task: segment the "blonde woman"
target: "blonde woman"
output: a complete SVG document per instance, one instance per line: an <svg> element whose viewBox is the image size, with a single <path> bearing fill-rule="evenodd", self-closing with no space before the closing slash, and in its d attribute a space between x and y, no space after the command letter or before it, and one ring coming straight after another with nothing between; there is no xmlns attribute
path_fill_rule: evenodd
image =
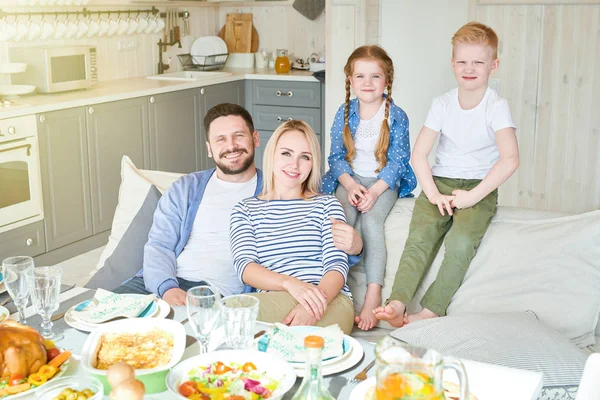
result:
<svg viewBox="0 0 600 400"><path fill-rule="evenodd" d="M304 122L295 120L284 123L274 132L265 149L263 166L264 186L260 195L242 201L235 206L231 214L230 235L234 264L241 281L258 289L259 293L254 294L260 299L259 320L267 322L282 322L289 325L312 325L325 326L337 323L345 333L349 334L352 329L354 314L350 291L346 283L349 266L347 254L336 248L333 242L332 229L333 220L345 221L344 211L338 200L332 196L319 194L321 154L317 137L311 127Z"/></svg>

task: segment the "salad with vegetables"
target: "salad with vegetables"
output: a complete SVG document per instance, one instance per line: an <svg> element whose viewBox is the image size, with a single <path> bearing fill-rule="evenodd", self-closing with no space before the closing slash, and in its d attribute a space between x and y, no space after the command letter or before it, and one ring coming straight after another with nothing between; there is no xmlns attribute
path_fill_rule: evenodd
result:
<svg viewBox="0 0 600 400"><path fill-rule="evenodd" d="M279 382L266 376L266 372L259 372L252 362L241 363L231 362L227 364L218 361L206 366L194 368L187 374L189 379L179 386L179 393L189 399L194 400L259 400L271 398L272 392L278 388Z"/></svg>

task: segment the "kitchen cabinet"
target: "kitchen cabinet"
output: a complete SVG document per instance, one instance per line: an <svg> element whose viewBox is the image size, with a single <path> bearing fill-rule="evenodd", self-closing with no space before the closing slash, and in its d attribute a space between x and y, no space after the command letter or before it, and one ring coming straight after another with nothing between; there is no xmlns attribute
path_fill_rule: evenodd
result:
<svg viewBox="0 0 600 400"><path fill-rule="evenodd" d="M324 149L322 135L324 128L322 85L317 82L253 80L246 82L246 107L252 116L255 128L259 133L261 143L255 154L255 164L261 168L264 149L274 130L285 121L291 119L302 120L309 124L317 135L322 149Z"/></svg>
<svg viewBox="0 0 600 400"><path fill-rule="evenodd" d="M148 123L148 103L145 97L125 100L88 106L86 116L90 173L91 205L93 234L110 230L118 201L118 193L121 181L121 158L126 154L138 168L149 168Z"/></svg>
<svg viewBox="0 0 600 400"><path fill-rule="evenodd" d="M200 109L200 136L202 147L203 162L200 166L202 170L215 167L215 165L212 158L209 158L205 143L207 139L204 129L203 119L207 112L213 107L222 103L230 103L245 106L245 85L244 81L236 81L232 82L208 86L200 89L201 100Z"/></svg>
<svg viewBox="0 0 600 400"><path fill-rule="evenodd" d="M44 231L44 225L43 221L39 221L14 229L4 232L0 234L0 243L3 243L0 247L0 260L13 256L18 255L34 257L45 252L46 250Z"/></svg>
<svg viewBox="0 0 600 400"><path fill-rule="evenodd" d="M202 149L204 145L200 132L201 119L200 106L200 89L195 89L186 90L157 95L149 97L149 112L150 154L150 169L181 173L189 173L200 170L203 163L203 154Z"/></svg>
<svg viewBox="0 0 600 400"><path fill-rule="evenodd" d="M86 131L86 111L84 107L79 107L45 113L38 116L38 132L40 147L40 163L41 169L45 235L47 252L91 236L93 231L92 224L90 190L90 180L88 156L88 141Z"/></svg>

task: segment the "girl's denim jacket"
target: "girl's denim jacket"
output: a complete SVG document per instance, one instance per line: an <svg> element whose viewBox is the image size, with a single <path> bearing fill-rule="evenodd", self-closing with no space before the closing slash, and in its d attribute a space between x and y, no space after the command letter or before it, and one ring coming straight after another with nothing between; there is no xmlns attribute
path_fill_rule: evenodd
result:
<svg viewBox="0 0 600 400"><path fill-rule="evenodd" d="M405 112L392 101L390 107L388 122L390 126L390 143L387 153L387 162L383 169L378 173L377 178L383 180L392 189L397 188L399 197L412 197L412 192L418 183L409 162L410 156L409 121ZM324 193L333 194L338 184L338 178L346 172L352 176L354 173L350 165L345 159L347 151L343 141L344 115L346 105L342 104L336 114L331 131L331 153L328 159L330 169L324 176L322 182L322 189ZM349 105L349 126L354 139L360 120L358 109L358 99L354 98Z"/></svg>

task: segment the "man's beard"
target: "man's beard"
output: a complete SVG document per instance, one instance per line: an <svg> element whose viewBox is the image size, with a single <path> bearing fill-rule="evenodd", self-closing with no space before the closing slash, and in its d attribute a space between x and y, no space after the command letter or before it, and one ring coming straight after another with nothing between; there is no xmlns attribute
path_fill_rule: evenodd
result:
<svg viewBox="0 0 600 400"><path fill-rule="evenodd" d="M254 160L254 151L253 147L250 153L244 149L234 149L230 151L222 153L219 159L223 159L227 155L231 153L238 152L244 154L244 153L249 155L243 163L238 167L231 168L220 161L214 160L216 165L224 174L229 175L234 175L242 173L249 169L252 164Z"/></svg>

